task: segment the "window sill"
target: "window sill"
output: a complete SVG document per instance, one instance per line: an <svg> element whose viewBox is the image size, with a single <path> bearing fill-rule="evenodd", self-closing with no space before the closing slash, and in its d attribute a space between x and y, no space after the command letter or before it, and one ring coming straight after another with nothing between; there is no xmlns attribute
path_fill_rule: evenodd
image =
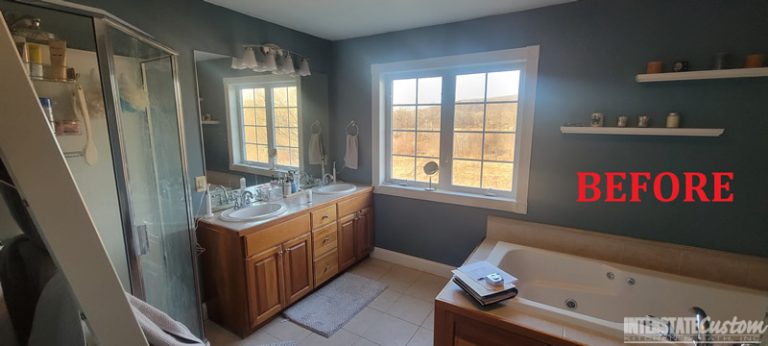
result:
<svg viewBox="0 0 768 346"><path fill-rule="evenodd" d="M287 169L274 168L274 169L267 168L242 164L230 164L230 170L245 173L253 174L270 177L278 173L288 173Z"/></svg>
<svg viewBox="0 0 768 346"><path fill-rule="evenodd" d="M426 191L422 188L387 184L375 186L374 193L429 201L459 205L512 212L520 214L527 214L527 204L518 202L513 199L500 197L486 196L474 194L458 192L437 190L435 191Z"/></svg>

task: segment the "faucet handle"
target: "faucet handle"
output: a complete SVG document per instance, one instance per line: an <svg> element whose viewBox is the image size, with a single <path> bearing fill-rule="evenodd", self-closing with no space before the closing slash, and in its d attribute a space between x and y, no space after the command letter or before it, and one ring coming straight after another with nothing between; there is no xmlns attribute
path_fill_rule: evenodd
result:
<svg viewBox="0 0 768 346"><path fill-rule="evenodd" d="M254 196L252 192L246 190L242 192L241 197L242 202L241 207L248 206L252 204L254 199Z"/></svg>

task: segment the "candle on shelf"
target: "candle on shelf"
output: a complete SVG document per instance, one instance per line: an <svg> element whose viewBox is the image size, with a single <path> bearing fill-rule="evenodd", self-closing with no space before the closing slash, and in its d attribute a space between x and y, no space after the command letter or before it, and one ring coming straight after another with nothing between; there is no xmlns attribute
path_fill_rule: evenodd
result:
<svg viewBox="0 0 768 346"><path fill-rule="evenodd" d="M678 113L676 112L671 112L667 115L666 122L666 127L669 128L678 128L680 124L680 117Z"/></svg>

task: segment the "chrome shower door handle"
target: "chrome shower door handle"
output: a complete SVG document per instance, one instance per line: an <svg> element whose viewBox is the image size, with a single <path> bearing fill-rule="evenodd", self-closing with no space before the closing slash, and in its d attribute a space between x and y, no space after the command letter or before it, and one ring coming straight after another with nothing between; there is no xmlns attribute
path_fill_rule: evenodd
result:
<svg viewBox="0 0 768 346"><path fill-rule="evenodd" d="M150 249L147 225L145 224L135 226L136 231L136 235L138 244L139 256L142 256L148 254Z"/></svg>

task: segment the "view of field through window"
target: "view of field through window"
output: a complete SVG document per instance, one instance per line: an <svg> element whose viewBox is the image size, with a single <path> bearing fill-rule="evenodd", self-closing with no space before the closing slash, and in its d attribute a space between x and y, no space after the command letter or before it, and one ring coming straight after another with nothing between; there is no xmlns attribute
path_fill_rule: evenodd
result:
<svg viewBox="0 0 768 346"><path fill-rule="evenodd" d="M518 92L520 71L503 71L499 72L458 75L456 79L456 92L454 112L453 185L505 191L512 191L513 181Z"/></svg>
<svg viewBox="0 0 768 346"><path fill-rule="evenodd" d="M300 158L299 149L298 118L298 111L296 87L277 87L269 89L263 88L240 88L243 120L244 153L246 161L261 164L270 164L269 152L270 142L270 136L274 135L274 146L277 151L276 164L281 166L298 167ZM271 129L268 120L268 114L272 114Z"/></svg>
<svg viewBox="0 0 768 346"><path fill-rule="evenodd" d="M440 162L440 129L443 107L454 108L453 132L444 135L453 136L453 150L448 153L452 159L452 185L511 192L513 183L515 140L520 70L458 75L455 81L455 100L448 102L441 101L442 89L442 77L417 78L396 80L392 81L391 136L391 179L424 182L428 180L421 167L429 161ZM439 176L434 176L432 182L439 183Z"/></svg>
<svg viewBox="0 0 768 346"><path fill-rule="evenodd" d="M440 134L442 79L441 77L397 80L393 81L392 118L392 179L426 182L430 179L424 173L422 167L429 161L439 162L440 150ZM439 173L433 177L433 183L439 183Z"/></svg>

